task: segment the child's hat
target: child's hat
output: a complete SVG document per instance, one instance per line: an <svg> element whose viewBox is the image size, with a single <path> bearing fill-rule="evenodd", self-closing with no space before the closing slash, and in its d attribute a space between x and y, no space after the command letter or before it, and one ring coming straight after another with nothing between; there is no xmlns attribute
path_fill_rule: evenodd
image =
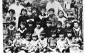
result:
<svg viewBox="0 0 85 55"><path fill-rule="evenodd" d="M32 37L38 37L38 35L34 33L33 35L32 33Z"/></svg>
<svg viewBox="0 0 85 55"><path fill-rule="evenodd" d="M33 24L34 22L30 20L28 23L29 24Z"/></svg>

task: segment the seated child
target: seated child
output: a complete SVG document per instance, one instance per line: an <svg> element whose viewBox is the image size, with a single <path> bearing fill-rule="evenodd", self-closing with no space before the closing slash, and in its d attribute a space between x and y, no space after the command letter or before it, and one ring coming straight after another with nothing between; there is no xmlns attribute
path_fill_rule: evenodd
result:
<svg viewBox="0 0 85 55"><path fill-rule="evenodd" d="M44 29L45 28L41 27L41 23L39 22L36 23L36 28L34 29L34 33L38 35L38 38L40 38L40 34Z"/></svg>
<svg viewBox="0 0 85 55"><path fill-rule="evenodd" d="M48 49L54 52L56 52L57 43L56 32L53 32L51 36L48 40Z"/></svg>
<svg viewBox="0 0 85 55"><path fill-rule="evenodd" d="M34 35L33 33L31 43L32 49L31 47L30 52L38 52L39 50L39 42L38 37L35 33Z"/></svg>
<svg viewBox="0 0 85 55"><path fill-rule="evenodd" d="M62 53L66 52L67 48L68 50L68 45L65 39L65 35L64 32L61 31L59 34L59 38L57 42L57 48L58 48L60 53Z"/></svg>
<svg viewBox="0 0 85 55"><path fill-rule="evenodd" d="M40 35L39 44L39 51L42 52L46 52L47 44L47 38L45 38L45 33L43 31Z"/></svg>
<svg viewBox="0 0 85 55"><path fill-rule="evenodd" d="M25 23L21 22L20 27L21 28L18 28L17 32L18 30L21 34L22 38L27 38L25 37L27 30L26 26L25 28Z"/></svg>
<svg viewBox="0 0 85 55"><path fill-rule="evenodd" d="M21 47L21 40L22 42L21 36L19 32L18 31L15 35L15 39L13 40L13 44L12 45L15 53L19 52L19 51Z"/></svg>

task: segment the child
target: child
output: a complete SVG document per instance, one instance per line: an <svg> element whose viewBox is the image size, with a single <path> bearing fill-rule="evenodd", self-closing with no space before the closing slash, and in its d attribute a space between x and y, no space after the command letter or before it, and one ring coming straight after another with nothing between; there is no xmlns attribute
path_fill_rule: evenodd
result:
<svg viewBox="0 0 85 55"><path fill-rule="evenodd" d="M51 33L52 27L52 23L49 19L47 22L46 20L46 27L44 28L46 33L46 36L47 38L51 37Z"/></svg>
<svg viewBox="0 0 85 55"><path fill-rule="evenodd" d="M48 16L54 14L55 10L52 8L51 7L48 11Z"/></svg>
<svg viewBox="0 0 85 55"><path fill-rule="evenodd" d="M40 21L40 19L37 12L37 8L34 8L33 6L32 11L32 16L31 14L30 19L34 20L35 23Z"/></svg>
<svg viewBox="0 0 85 55"><path fill-rule="evenodd" d="M39 50L39 42L38 37L35 33L34 35L33 33L31 42L32 48L30 51L31 52L39 52L38 48Z"/></svg>
<svg viewBox="0 0 85 55"><path fill-rule="evenodd" d="M74 24L73 30L75 37L81 37L81 29L78 22L76 21L72 24Z"/></svg>
<svg viewBox="0 0 85 55"><path fill-rule="evenodd" d="M52 35L48 40L48 49L54 52L56 52L57 43L56 32L53 32Z"/></svg>
<svg viewBox="0 0 85 55"><path fill-rule="evenodd" d="M21 47L21 40L22 42L21 36L19 32L18 31L15 35L15 39L13 40L13 44L12 45L15 53L19 52Z"/></svg>
<svg viewBox="0 0 85 55"><path fill-rule="evenodd" d="M34 22L33 21L29 21L28 23L27 21L27 32L31 34L35 33L34 32L34 28L35 28L34 26Z"/></svg>
<svg viewBox="0 0 85 55"><path fill-rule="evenodd" d="M68 49L68 45L65 39L64 32L60 32L59 34L59 38L57 42L57 47L59 50L59 52L63 53Z"/></svg>
<svg viewBox="0 0 85 55"><path fill-rule="evenodd" d="M7 19L6 19L8 23L13 22L17 21L16 20L15 16L14 18L15 10L11 9L9 11L9 16L7 16Z"/></svg>
<svg viewBox="0 0 85 55"><path fill-rule="evenodd" d="M47 38L45 38L45 33L43 31L40 35L39 44L39 51L42 52L46 52L47 44Z"/></svg>
<svg viewBox="0 0 85 55"><path fill-rule="evenodd" d="M16 29L15 25L17 25L13 22L11 22L10 24L9 22L8 30L8 34L9 38L14 38L14 35L16 31Z"/></svg>
<svg viewBox="0 0 85 55"><path fill-rule="evenodd" d="M21 28L18 28L17 32L18 30L21 34L22 38L27 38L25 36L27 32L27 28L25 27L25 23L21 22L20 27Z"/></svg>
<svg viewBox="0 0 85 55"><path fill-rule="evenodd" d="M27 15L27 10L26 9L22 9L21 12L21 16L19 17L18 24L18 28L20 28L21 21L22 22L26 24L26 22L29 18Z"/></svg>
<svg viewBox="0 0 85 55"><path fill-rule="evenodd" d="M46 9L43 7L41 7L41 15L40 13L39 17L42 23L41 25L44 27L46 26L46 17L47 19Z"/></svg>
<svg viewBox="0 0 85 55"><path fill-rule="evenodd" d="M31 44L31 39L32 39L30 34L28 32L26 35L26 39L23 39L21 43L21 49L27 51L25 52L29 52L32 47Z"/></svg>
<svg viewBox="0 0 85 55"><path fill-rule="evenodd" d="M30 17L32 13L31 11L31 7L32 8L30 3L28 2L26 5L27 11L27 15Z"/></svg>
<svg viewBox="0 0 85 55"><path fill-rule="evenodd" d="M73 32L71 23L67 22L66 25L65 32Z"/></svg>
<svg viewBox="0 0 85 55"><path fill-rule="evenodd" d="M41 27L41 23L39 22L36 23L36 28L34 29L34 33L38 35L38 38L40 38L40 33L45 30L43 29L45 28Z"/></svg>
<svg viewBox="0 0 85 55"><path fill-rule="evenodd" d="M58 17L58 21L61 21L62 23L62 27L65 27L66 17L64 15L63 11L60 10L58 13L59 19Z"/></svg>

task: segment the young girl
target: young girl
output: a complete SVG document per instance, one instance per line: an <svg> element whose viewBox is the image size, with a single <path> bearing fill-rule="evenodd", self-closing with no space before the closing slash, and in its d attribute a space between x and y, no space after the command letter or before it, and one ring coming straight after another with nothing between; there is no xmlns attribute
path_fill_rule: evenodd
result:
<svg viewBox="0 0 85 55"><path fill-rule="evenodd" d="M60 10L58 13L59 19L58 17L58 21L61 21L62 23L62 27L65 27L66 17L64 15L63 11Z"/></svg>
<svg viewBox="0 0 85 55"><path fill-rule="evenodd" d="M22 38L27 38L25 36L27 32L27 28L25 27L25 23L21 22L20 27L21 28L18 28L17 32L18 30L21 34Z"/></svg>
<svg viewBox="0 0 85 55"><path fill-rule="evenodd" d="M68 45L65 39L65 35L64 37L65 34L62 32L59 33L59 38L57 42L57 47L59 50L59 52L63 53L68 49Z"/></svg>
<svg viewBox="0 0 85 55"><path fill-rule="evenodd" d="M22 22L26 24L27 19L29 19L29 17L27 15L27 10L26 9L22 9L21 12L21 16L19 18L18 24L18 28L20 28L21 21Z"/></svg>
<svg viewBox="0 0 85 55"><path fill-rule="evenodd" d="M39 51L42 52L46 52L47 44L47 38L45 38L45 33L41 33L40 35L39 44Z"/></svg>
<svg viewBox="0 0 85 55"><path fill-rule="evenodd" d="M31 48L30 52L39 52L39 42L38 37L35 33L34 35L33 33L31 43L32 48Z"/></svg>
<svg viewBox="0 0 85 55"><path fill-rule="evenodd" d="M56 32L53 32L51 36L48 40L48 49L53 52L56 52L57 47L57 43Z"/></svg>
<svg viewBox="0 0 85 55"><path fill-rule="evenodd" d="M40 33L45 30L44 29L43 26L42 28L39 21L37 24L36 22L36 28L34 29L34 33L38 35L38 38L40 38Z"/></svg>

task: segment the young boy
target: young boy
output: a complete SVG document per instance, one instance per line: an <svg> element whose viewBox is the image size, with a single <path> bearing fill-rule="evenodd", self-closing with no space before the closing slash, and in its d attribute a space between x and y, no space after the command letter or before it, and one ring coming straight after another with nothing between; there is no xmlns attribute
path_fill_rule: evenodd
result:
<svg viewBox="0 0 85 55"><path fill-rule="evenodd" d="M54 52L56 52L57 43L56 32L53 32L51 36L48 40L48 49Z"/></svg>

